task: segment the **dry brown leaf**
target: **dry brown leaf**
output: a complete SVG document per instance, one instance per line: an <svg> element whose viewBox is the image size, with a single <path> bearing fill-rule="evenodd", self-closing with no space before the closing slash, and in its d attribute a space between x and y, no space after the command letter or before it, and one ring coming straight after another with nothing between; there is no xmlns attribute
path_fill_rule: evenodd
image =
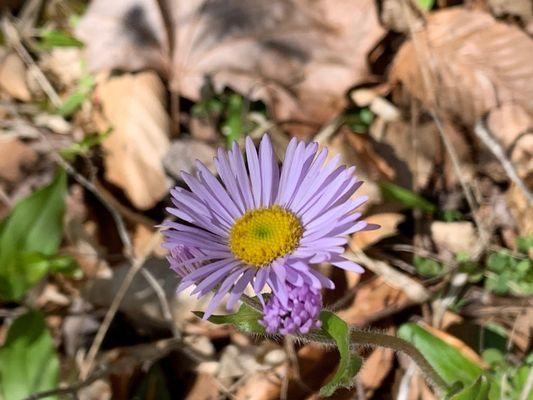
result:
<svg viewBox="0 0 533 400"><path fill-rule="evenodd" d="M204 373L199 373L196 378L192 387L187 394L184 400L215 400L219 398L219 385L216 380L212 375Z"/></svg>
<svg viewBox="0 0 533 400"><path fill-rule="evenodd" d="M441 251L445 251L453 253L466 252L470 252L476 246L477 240L477 235L476 230L472 222L465 221L455 222L435 221L431 223L431 231L432 237L437 247Z"/></svg>
<svg viewBox="0 0 533 400"><path fill-rule="evenodd" d="M525 23L533 21L533 2L530 0L488 0L487 2L492 12L497 16L504 17L511 16L515 16L521 19Z"/></svg>
<svg viewBox="0 0 533 400"><path fill-rule="evenodd" d="M371 127L370 134L375 141L376 151L385 158L395 172L395 183L404 187L424 188L427 184L434 168L439 139L436 126L432 123L421 123L414 126L403 119L389 123L386 123L378 118Z"/></svg>
<svg viewBox="0 0 533 400"><path fill-rule="evenodd" d="M156 69L170 78L172 87L188 98L198 99L207 74L211 75L216 88L228 86L253 98L266 100L277 119L298 119L322 125L346 105L344 94L349 87L365 80L369 75L366 59L367 54L383 34L377 18L374 0L276 0L271 2L227 0L208 1L204 0L154 2L147 0L111 2L104 0L94 0L77 28L77 35L87 43L88 58L93 70L123 69L130 71L145 68ZM166 16L177 29L167 35L157 3L164 3L167 9ZM174 58L171 63L167 57L169 35L175 44Z"/></svg>
<svg viewBox="0 0 533 400"><path fill-rule="evenodd" d="M487 125L494 138L500 143L510 156L510 159L517 169L519 175L524 176L533 171L533 118L521 106L511 103L506 103L490 111L487 120Z"/></svg>
<svg viewBox="0 0 533 400"><path fill-rule="evenodd" d="M513 101L521 106L529 113L533 113L533 64L530 59L533 52L533 40L518 28L496 21L488 14L477 11L470 11L463 8L450 8L430 14L428 18L426 28L415 33L414 38L403 45L396 56L391 73L392 80L402 82L410 93L432 108L436 107L459 119L466 124L472 125L483 115L502 102ZM425 77L429 77L431 87L426 87Z"/></svg>
<svg viewBox="0 0 533 400"><path fill-rule="evenodd" d="M31 98L31 94L26 79L26 69L24 64L20 58L14 53L10 53L0 59L0 88L6 92L10 96L18 100L25 101L29 101Z"/></svg>
<svg viewBox="0 0 533 400"><path fill-rule="evenodd" d="M400 310L408 306L412 303L402 290L394 288L388 285L382 277L377 278L365 283L359 288L353 301L350 307L344 310L339 311L338 315L349 324L353 324L359 326L363 326L372 321L379 319L380 316Z"/></svg>
<svg viewBox="0 0 533 400"><path fill-rule="evenodd" d="M21 177L21 168L33 164L37 159L37 155L33 149L23 142L17 139L10 139L6 140L0 140L0 178L4 179L11 182L17 182Z"/></svg>
<svg viewBox="0 0 533 400"><path fill-rule="evenodd" d="M164 104L164 87L159 77L154 72L144 72L136 74L128 74L112 77L97 86L97 97L102 104L103 118L96 118L98 127L103 132L112 127L112 132L102 144L106 152L105 163L107 180L123 189L134 205L140 209L148 209L155 205L167 193L168 185L163 166L162 160L169 147L168 137L169 123Z"/></svg>
<svg viewBox="0 0 533 400"><path fill-rule="evenodd" d="M364 217L366 222L380 225L380 229L369 231L358 232L351 237L350 247L355 250L362 250L378 242L383 239L397 234L397 225L404 221L405 217L404 215L396 213L382 213Z"/></svg>
<svg viewBox="0 0 533 400"><path fill-rule="evenodd" d="M524 236L533 235L533 209L520 188L513 184L509 189L506 196L507 197L509 210L514 218L518 227L519 235Z"/></svg>

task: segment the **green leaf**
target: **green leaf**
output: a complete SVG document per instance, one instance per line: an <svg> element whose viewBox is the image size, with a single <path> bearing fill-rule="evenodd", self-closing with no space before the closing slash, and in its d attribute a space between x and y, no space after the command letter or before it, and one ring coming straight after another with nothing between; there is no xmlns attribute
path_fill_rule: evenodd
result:
<svg viewBox="0 0 533 400"><path fill-rule="evenodd" d="M417 0L417 2L420 8L426 11L428 11L432 9L434 5L435 1L436 0Z"/></svg>
<svg viewBox="0 0 533 400"><path fill-rule="evenodd" d="M488 257L487 262L487 266L491 271L498 272L502 272L512 265L512 258L510 254L504 251L500 251L502 252L493 253Z"/></svg>
<svg viewBox="0 0 533 400"><path fill-rule="evenodd" d="M413 344L424 356L441 377L445 380L448 385L452 385L458 381L466 385L472 384L483 372L482 368L460 353L460 351L436 337L417 324L408 323L401 326L398 332L398 336Z"/></svg>
<svg viewBox="0 0 533 400"><path fill-rule="evenodd" d="M474 383L446 398L449 400L484 400L488 399L488 394L491 386L491 382L489 380L485 375L481 375L476 379Z"/></svg>
<svg viewBox="0 0 533 400"><path fill-rule="evenodd" d="M66 192L66 173L61 169L52 183L38 190L18 203L1 225L0 236L0 297L15 301L20 299L28 289L44 277L48 270L41 263L35 264L31 262L31 253L39 253L46 256L54 255L57 251L61 241L63 232L63 217L65 208L64 199Z"/></svg>
<svg viewBox="0 0 533 400"><path fill-rule="evenodd" d="M227 138L227 143L230 144L242 137L245 131L244 110L244 100L241 95L234 93L229 96L228 104L226 113L227 113L226 119L221 127L222 131Z"/></svg>
<svg viewBox="0 0 533 400"><path fill-rule="evenodd" d="M391 183L387 182L381 182L379 185L383 196L388 199L398 202L402 204L408 208L421 210L421 211L429 213L433 213L438 209L435 205L417 194L409 190Z"/></svg>
<svg viewBox="0 0 533 400"><path fill-rule="evenodd" d="M53 341L46 327L43 316L39 312L30 311L15 320L8 331L6 341L0 349L0 393L4 400L20 400L36 392L53 389L57 387L59 380L59 361L53 345ZM49 400L58 398L50 396L45 399Z"/></svg>
<svg viewBox="0 0 533 400"><path fill-rule="evenodd" d="M520 252L528 255L529 249L533 248L533 235L529 235L531 236L526 236L518 237L516 241L517 247Z"/></svg>
<svg viewBox="0 0 533 400"><path fill-rule="evenodd" d="M63 103L57 110L57 114L67 118L76 112L90 95L94 87L95 83L94 78L90 75L84 75L80 80L76 89Z"/></svg>
<svg viewBox="0 0 533 400"><path fill-rule="evenodd" d="M38 48L45 51L48 51L56 47L72 47L81 48L85 45L80 41L65 31L54 29L42 29L40 32L40 39L37 45Z"/></svg>
<svg viewBox="0 0 533 400"><path fill-rule="evenodd" d="M418 256L414 256L414 265L418 273L426 277L433 277L437 276L441 274L443 270L443 268L441 264L434 260Z"/></svg>
<svg viewBox="0 0 533 400"><path fill-rule="evenodd" d="M208 318L209 321L216 324L232 324L238 329L246 333L265 334L265 328L258 322L262 317L262 313L248 305L243 303L237 312L237 313L226 315L213 315ZM204 313L202 312L195 312L196 316L203 317Z"/></svg>
<svg viewBox="0 0 533 400"><path fill-rule="evenodd" d="M338 368L333 378L320 389L320 396L330 396L339 388L352 386L354 377L358 372L362 365L362 360L358 355L350 352L350 333L348 325L340 318L332 312L326 311L322 311L319 318L322 322L321 330L335 341L340 354L340 359Z"/></svg>
<svg viewBox="0 0 533 400"><path fill-rule="evenodd" d="M69 160L74 160L78 155L87 156L92 148L96 146L101 144L104 140L110 136L112 130L111 128L101 133L100 132L87 135L83 139L78 142L73 142L70 146L63 148L60 152L63 157Z"/></svg>

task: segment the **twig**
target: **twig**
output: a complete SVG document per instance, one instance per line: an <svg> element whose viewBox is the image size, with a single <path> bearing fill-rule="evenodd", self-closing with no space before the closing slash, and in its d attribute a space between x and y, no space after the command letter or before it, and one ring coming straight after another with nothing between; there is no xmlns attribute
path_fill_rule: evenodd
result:
<svg viewBox="0 0 533 400"><path fill-rule="evenodd" d="M22 43L20 36L15 26L11 22L5 13L2 19L2 29L7 39L10 44L18 54L22 60L27 66L30 72L34 77L50 100L55 107L61 107L62 102L55 90L44 74L40 69Z"/></svg>
<svg viewBox="0 0 533 400"><path fill-rule="evenodd" d="M403 290L407 297L415 302L420 303L427 301L431 297L429 292L425 287L406 275L393 268L386 263L381 261L372 259L364 254L363 252L352 249L354 251L345 253L346 258L352 261L364 264L369 269L375 273L383 277L387 283L393 287Z"/></svg>
<svg viewBox="0 0 533 400"><path fill-rule="evenodd" d="M479 120L476 124L474 130L475 133L478 137L487 147L499 161L507 175L517 186L523 193L527 199L530 205L533 203L533 193L528 188L521 178L518 175L516 169L506 155L501 145L493 138L483 120Z"/></svg>

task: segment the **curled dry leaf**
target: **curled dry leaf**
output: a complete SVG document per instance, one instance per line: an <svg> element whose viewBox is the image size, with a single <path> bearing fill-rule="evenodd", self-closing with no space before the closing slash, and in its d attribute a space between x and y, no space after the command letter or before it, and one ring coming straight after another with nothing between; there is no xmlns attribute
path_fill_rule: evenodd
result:
<svg viewBox="0 0 533 400"><path fill-rule="evenodd" d="M96 119L98 127L103 133L112 128L111 135L102 143L106 152L105 163L107 180L123 189L134 205L140 209L148 209L155 205L167 192L168 186L162 163L162 159L168 150L169 142L167 135L169 123L164 104L164 87L159 77L152 71L135 74L127 74L110 78L98 85L96 94L102 106L102 116Z"/></svg>
<svg viewBox="0 0 533 400"><path fill-rule="evenodd" d="M154 68L168 77L172 87L182 95L194 100L200 98L200 89L206 82L206 75L210 75L217 89L228 85L252 98L266 101L277 119L299 119L309 123L322 124L345 106L344 92L351 86L361 82L370 76L365 57L383 33L377 18L374 1L370 0L277 0L270 2L261 1L215 0L168 1L132 0L109 3L105 0L94 0L77 28L77 34L87 45L89 62L93 70L112 69L136 70L142 68ZM164 4L172 32L166 32L159 4ZM173 60L167 56L169 47L173 47ZM167 37L174 42L169 46Z"/></svg>
<svg viewBox="0 0 533 400"><path fill-rule="evenodd" d="M473 125L479 118L502 102L513 101L521 106L529 113L533 113L533 64L530 59L533 52L533 40L518 28L496 21L487 13L466 10L462 8L451 8L431 14L428 18L426 28L414 33L413 38L402 46L394 61L391 73L391 79L402 83L410 93L431 108L438 107L469 125Z"/></svg>

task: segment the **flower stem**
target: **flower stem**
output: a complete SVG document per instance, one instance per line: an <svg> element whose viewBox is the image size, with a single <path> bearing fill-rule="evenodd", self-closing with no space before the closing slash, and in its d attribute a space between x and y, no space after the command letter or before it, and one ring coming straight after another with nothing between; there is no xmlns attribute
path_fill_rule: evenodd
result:
<svg viewBox="0 0 533 400"><path fill-rule="evenodd" d="M351 343L358 344L376 346L388 348L405 354L411 358L416 363L432 386L438 393L439 395L443 396L449 391L449 387L447 384L425 358L419 350L410 343L398 337L371 331L352 330L350 335Z"/></svg>

